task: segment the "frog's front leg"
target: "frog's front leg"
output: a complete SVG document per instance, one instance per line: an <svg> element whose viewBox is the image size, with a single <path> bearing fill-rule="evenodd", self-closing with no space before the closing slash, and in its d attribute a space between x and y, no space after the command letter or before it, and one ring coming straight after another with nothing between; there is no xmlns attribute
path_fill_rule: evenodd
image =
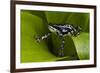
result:
<svg viewBox="0 0 100 73"><path fill-rule="evenodd" d="M64 47L65 41L63 37L61 39L61 44L59 50L59 56L62 56L60 57L64 56Z"/></svg>
<svg viewBox="0 0 100 73"><path fill-rule="evenodd" d="M36 37L37 42L38 41L39 42L47 38L52 34L50 33L45 34L44 36L38 37L40 36Z"/></svg>

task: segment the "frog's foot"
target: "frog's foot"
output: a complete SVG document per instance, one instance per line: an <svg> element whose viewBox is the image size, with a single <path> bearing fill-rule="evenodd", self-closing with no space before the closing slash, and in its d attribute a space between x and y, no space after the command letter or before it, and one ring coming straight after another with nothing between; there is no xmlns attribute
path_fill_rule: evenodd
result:
<svg viewBox="0 0 100 73"><path fill-rule="evenodd" d="M62 57L64 56L64 53L63 52L59 52L59 56Z"/></svg>
<svg viewBox="0 0 100 73"><path fill-rule="evenodd" d="M40 42L41 41L41 37L36 36L35 38L37 42Z"/></svg>

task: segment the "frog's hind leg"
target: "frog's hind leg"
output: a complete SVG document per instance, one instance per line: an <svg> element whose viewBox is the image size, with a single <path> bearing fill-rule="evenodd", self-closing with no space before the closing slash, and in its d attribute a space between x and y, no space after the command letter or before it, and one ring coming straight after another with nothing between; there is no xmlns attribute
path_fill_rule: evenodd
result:
<svg viewBox="0 0 100 73"><path fill-rule="evenodd" d="M52 34L50 33L45 34L44 36L38 37L40 36L36 37L37 42L38 41L39 42L47 38Z"/></svg>
<svg viewBox="0 0 100 73"><path fill-rule="evenodd" d="M63 37L62 36L61 44L59 50L59 56L62 56L60 57L64 56L64 47L65 41Z"/></svg>

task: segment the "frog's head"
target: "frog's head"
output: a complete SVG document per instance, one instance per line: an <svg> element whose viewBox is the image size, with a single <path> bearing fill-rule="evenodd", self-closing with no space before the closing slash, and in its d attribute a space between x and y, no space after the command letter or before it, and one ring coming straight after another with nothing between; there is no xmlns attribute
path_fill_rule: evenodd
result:
<svg viewBox="0 0 100 73"><path fill-rule="evenodd" d="M48 25L48 29L52 32L56 32L57 29L52 25Z"/></svg>
<svg viewBox="0 0 100 73"><path fill-rule="evenodd" d="M82 30L80 26L77 26L75 27L74 36L78 36L80 34L81 30Z"/></svg>

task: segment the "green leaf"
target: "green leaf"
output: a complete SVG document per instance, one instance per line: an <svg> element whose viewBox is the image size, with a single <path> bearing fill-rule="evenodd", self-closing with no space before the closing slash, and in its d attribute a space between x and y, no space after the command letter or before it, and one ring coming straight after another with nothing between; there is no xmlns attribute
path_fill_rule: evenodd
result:
<svg viewBox="0 0 100 73"><path fill-rule="evenodd" d="M89 42L90 44L89 39L89 33L82 33L77 37L73 37L74 44L75 44L78 55L81 60L84 59L89 59L89 55L90 51L89 53L90 48L89 45L90 47Z"/></svg>
<svg viewBox="0 0 100 73"><path fill-rule="evenodd" d="M43 62L60 60L66 58L68 58L68 56L64 57L57 57L50 52L50 50L49 50L47 45L45 41L43 41L40 43L37 42L35 36L38 35L42 35L46 32L47 32L45 28L46 26L45 27L45 22L43 22L43 20L37 16L36 15L32 15L32 14L27 12L21 11L21 60L22 64L24 62Z"/></svg>
<svg viewBox="0 0 100 73"><path fill-rule="evenodd" d="M77 26L77 25L81 27L83 32L89 32L89 13L75 13L75 12L71 14L70 15L66 21L66 23L69 23L75 25L73 26Z"/></svg>
<svg viewBox="0 0 100 73"><path fill-rule="evenodd" d="M77 53L74 43L72 39L72 38L67 36L66 38L65 36L65 42L64 46L65 44L64 51L64 55L66 56L70 56L70 58L66 59L63 60L78 60L79 59ZM52 33L52 37L53 49L52 47L53 52L57 55L59 54L59 50L61 45L62 40L61 42L61 38L54 33Z"/></svg>
<svg viewBox="0 0 100 73"><path fill-rule="evenodd" d="M64 24L66 19L68 18L71 13L59 12L47 11L45 12L48 23L61 24L63 23Z"/></svg>

